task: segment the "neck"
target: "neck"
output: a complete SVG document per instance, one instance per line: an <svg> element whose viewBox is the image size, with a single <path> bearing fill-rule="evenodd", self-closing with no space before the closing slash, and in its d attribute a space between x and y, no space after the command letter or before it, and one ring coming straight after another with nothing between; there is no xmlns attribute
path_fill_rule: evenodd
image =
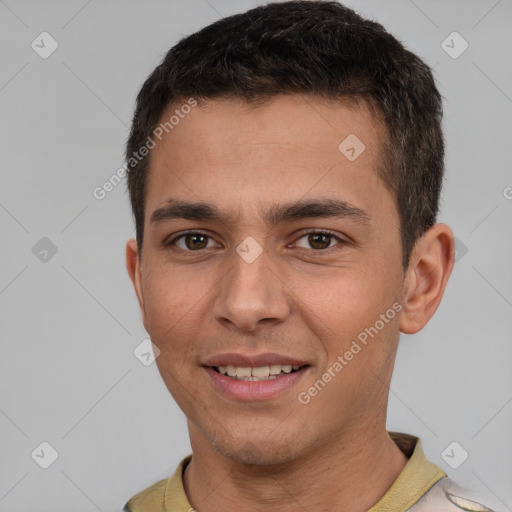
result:
<svg viewBox="0 0 512 512"><path fill-rule="evenodd" d="M375 427L366 431L344 432L342 437L313 450L301 459L276 466L253 466L238 463L217 453L208 441L200 436L191 436L194 455L184 474L185 491L192 506L199 512L224 512L228 510L239 510L292 512L300 509L324 512L335 510L349 510L353 512L365 512L378 502L392 485L406 464L408 459L391 439L383 426L378 431Z"/></svg>

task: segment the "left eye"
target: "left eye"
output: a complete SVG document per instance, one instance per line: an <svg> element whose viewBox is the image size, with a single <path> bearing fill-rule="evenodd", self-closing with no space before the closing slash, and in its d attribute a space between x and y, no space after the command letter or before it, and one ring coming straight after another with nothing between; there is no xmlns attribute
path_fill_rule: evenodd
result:
<svg viewBox="0 0 512 512"><path fill-rule="evenodd" d="M326 249L332 247L331 242L337 241L338 242L344 242L340 238L329 232L316 231L305 234L298 239L300 240L305 239L306 241L304 245L296 244L300 247L310 249L319 250Z"/></svg>

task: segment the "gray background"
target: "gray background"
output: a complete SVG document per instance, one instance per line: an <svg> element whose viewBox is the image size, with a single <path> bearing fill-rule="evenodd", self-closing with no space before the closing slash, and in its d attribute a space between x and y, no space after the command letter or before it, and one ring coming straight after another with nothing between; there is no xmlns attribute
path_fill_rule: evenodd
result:
<svg viewBox="0 0 512 512"><path fill-rule="evenodd" d="M158 480L172 475L179 460L190 452L185 420L163 384L155 364L144 366L132 352L147 337L124 263L124 244L134 233L124 181L100 201L92 193L120 168L136 95L144 79L176 40L223 16L248 9L262 2L245 0L129 1L42 1L0 0L0 139L1 143L0 214L2 248L0 263L1 354L0 371L0 512L119 511L130 496ZM511 0L452 1L399 0L385 1L347 1L362 14L375 18L433 67L445 102L445 129L447 145L447 171L440 221L449 223L458 238L458 260L439 310L423 332L402 338L391 388L388 428L421 436L427 456L461 484L476 488L497 510L512 510L512 373L509 368L512 354L512 188L511 158L512 94L512 4ZM440 454L455 440L470 454L458 469L451 469ZM60 454L48 469L42 469L30 455L45 440ZM41 58L30 45L45 30L60 44L48 59ZM469 48L455 60L440 45L455 30L469 43ZM44 236L52 241L58 253L48 252L48 241L39 242ZM462 452L456 447L455 460Z"/></svg>

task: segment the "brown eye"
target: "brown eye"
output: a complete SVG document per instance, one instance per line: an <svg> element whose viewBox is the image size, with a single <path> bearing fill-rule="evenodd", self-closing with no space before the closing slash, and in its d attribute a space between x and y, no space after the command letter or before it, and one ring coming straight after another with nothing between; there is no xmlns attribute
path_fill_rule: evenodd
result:
<svg viewBox="0 0 512 512"><path fill-rule="evenodd" d="M312 248L317 249L324 249L329 247L331 239L331 235L325 234L309 234L308 237L308 241Z"/></svg>
<svg viewBox="0 0 512 512"><path fill-rule="evenodd" d="M165 244L168 246L175 246L184 251L190 252L197 251L207 248L212 246L213 239L207 235L201 232L190 232L186 233L183 233Z"/></svg>
<svg viewBox="0 0 512 512"><path fill-rule="evenodd" d="M340 245L343 241L338 237L328 232L318 231L312 231L305 234L299 238L299 241L304 240L306 242L298 242L296 245L300 247L308 249L321 250L327 249L336 245Z"/></svg>
<svg viewBox="0 0 512 512"><path fill-rule="evenodd" d="M184 237L185 244L188 248L192 250L201 249L205 248L207 245L207 241L208 237L204 235L200 234L189 234Z"/></svg>

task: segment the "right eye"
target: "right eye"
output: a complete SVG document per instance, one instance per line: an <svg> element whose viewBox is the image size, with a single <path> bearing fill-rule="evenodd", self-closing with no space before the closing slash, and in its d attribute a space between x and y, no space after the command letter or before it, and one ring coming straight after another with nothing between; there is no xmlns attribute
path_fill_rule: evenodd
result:
<svg viewBox="0 0 512 512"><path fill-rule="evenodd" d="M203 249L208 248L208 243L213 240L210 236L202 232L198 231L189 231L180 234L169 241L165 243L165 247L174 246L183 251L190 252L196 252Z"/></svg>

